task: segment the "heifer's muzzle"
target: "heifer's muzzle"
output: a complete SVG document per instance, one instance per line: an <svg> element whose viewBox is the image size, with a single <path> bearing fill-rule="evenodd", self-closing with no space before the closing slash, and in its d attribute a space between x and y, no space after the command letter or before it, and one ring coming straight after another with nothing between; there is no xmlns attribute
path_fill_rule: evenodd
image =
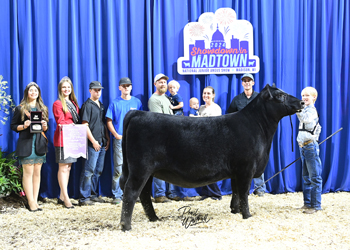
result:
<svg viewBox="0 0 350 250"><path fill-rule="evenodd" d="M301 112L301 110L305 108L305 102L303 101L300 102L301 105L301 109L299 110L297 110L297 112Z"/></svg>

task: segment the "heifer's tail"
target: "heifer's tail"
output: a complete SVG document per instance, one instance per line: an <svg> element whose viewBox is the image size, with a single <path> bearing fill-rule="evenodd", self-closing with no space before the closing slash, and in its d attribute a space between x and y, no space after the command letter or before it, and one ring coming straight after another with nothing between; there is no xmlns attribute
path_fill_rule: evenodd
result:
<svg viewBox="0 0 350 250"><path fill-rule="evenodd" d="M120 178L120 182L119 183L122 190L124 191L124 187L127 179L128 179L129 172L127 159L126 152L127 135L128 127L129 123L132 117L132 115L130 115L131 111L129 111L126 115L124 119L123 126L122 148L123 161L122 170L122 174Z"/></svg>

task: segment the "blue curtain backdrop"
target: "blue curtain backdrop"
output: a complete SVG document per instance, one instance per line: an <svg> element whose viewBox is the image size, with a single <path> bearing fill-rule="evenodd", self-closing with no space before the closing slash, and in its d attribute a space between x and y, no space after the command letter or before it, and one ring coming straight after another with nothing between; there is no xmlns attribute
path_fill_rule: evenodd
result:
<svg viewBox="0 0 350 250"><path fill-rule="evenodd" d="M192 96L202 100L201 94L204 87L210 85L216 89L216 101L225 112L233 97L243 91L239 75L198 75L184 76L177 73L177 58L184 56L183 29L188 22L198 21L199 16L205 12L215 12L218 8L229 7L236 11L238 19L245 19L252 23L254 35L254 54L260 58L260 72L255 75L255 90L259 91L268 83L274 83L283 90L299 98L302 89L307 86L314 86L320 92L316 105L322 126L321 141L341 127L345 129L319 147L323 168L323 192L340 191L350 191L349 156L349 107L350 3L346 0L262 0L216 1L204 0L107 0L103 1L81 0L63 0L35 1L1 0L0 43L0 73L10 84L9 92L18 106L26 86L32 80L40 85L44 101L50 111L50 118L48 136L50 142L47 160L42 169L42 181L40 193L42 197L56 197L60 194L57 178L58 166L55 162L52 140L56 125L52 112L52 104L57 98L57 85L62 76L70 76L80 106L89 96L88 84L97 79L105 88L102 93L102 101L106 106L119 95L118 82L121 77L129 76L134 84L132 94L141 100L146 111L148 99L154 91L153 77L161 72L180 82L181 86L179 93L183 97L185 114L189 109L188 101ZM288 117L282 119L274 138L269 161L264 174L267 179L300 156L296 141L298 120L294 114L292 131ZM301 166L299 161L267 183L267 191L273 193L302 191ZM100 184L100 194L106 196L111 196L111 180L113 164L111 150L109 150ZM2 151L11 152L15 150L18 135L10 130L9 122L0 128ZM71 197L79 197L79 178L82 160L72 167L69 191ZM219 184L225 194L230 193L230 181L226 180ZM197 195L196 189L189 189L187 195ZM290 142L293 131L294 151Z"/></svg>

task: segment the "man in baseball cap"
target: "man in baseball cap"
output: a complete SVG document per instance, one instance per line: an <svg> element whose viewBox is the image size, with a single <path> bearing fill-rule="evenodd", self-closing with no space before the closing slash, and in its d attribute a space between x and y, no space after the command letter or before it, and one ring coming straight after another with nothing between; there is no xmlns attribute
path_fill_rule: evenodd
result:
<svg viewBox="0 0 350 250"><path fill-rule="evenodd" d="M148 106L150 111L160 113L173 115L172 109L170 107L171 104L169 100L165 94L167 91L167 81L169 78L165 75L161 73L157 74L154 78L154 84L156 88L156 90L152 96L150 98L148 102Z"/></svg>
<svg viewBox="0 0 350 250"><path fill-rule="evenodd" d="M122 77L119 82L119 89L121 92L121 96L116 98L109 106L106 114L107 122L107 127L113 136L113 159L114 167L112 181L112 193L114 198L111 204L117 204L121 203L123 192L120 187L119 183L120 177L122 173L122 165L123 161L122 150L123 123L126 113L132 110L142 110L142 103L137 97L131 96L132 84L131 80L127 77Z"/></svg>
<svg viewBox="0 0 350 250"><path fill-rule="evenodd" d="M121 78L119 82L119 86L126 85L132 85L132 84L131 80L127 77L122 77L124 78Z"/></svg>
<svg viewBox="0 0 350 250"><path fill-rule="evenodd" d="M103 88L100 82L96 81L92 81L89 86L90 97L82 106L80 112L82 123L88 125L88 157L84 162L82 173L80 179L80 192L79 205L91 205L95 202L103 203L105 201L98 197L98 180L103 170L104 166L105 153L109 147L110 140L108 131L105 124L105 108L99 99Z"/></svg>
<svg viewBox="0 0 350 250"><path fill-rule="evenodd" d="M92 81L89 86L89 89L104 89L101 85L101 83L97 81Z"/></svg>
<svg viewBox="0 0 350 250"><path fill-rule="evenodd" d="M227 111L227 113L233 113L241 110L251 102L258 94L258 92L254 91L253 88L254 84L255 84L253 75L249 73L245 73L241 78L242 82L243 89L244 87L244 92L234 97ZM254 191L255 194L259 196L263 196L265 192L266 188L266 186L264 183L264 175L263 173L260 177L252 179L254 180L254 188L260 187L258 189Z"/></svg>
<svg viewBox="0 0 350 250"><path fill-rule="evenodd" d="M161 113L169 115L173 115L173 111L170 107L171 103L165 93L167 92L167 80L170 78L161 73L154 76L154 83L156 90L150 98L148 102L148 107L151 112ZM167 198L166 193L166 182L155 177L153 178L154 186L154 194L155 202L158 203L170 202L172 199L177 201L181 199L178 197L175 190L175 186L169 182L169 199Z"/></svg>
<svg viewBox="0 0 350 250"><path fill-rule="evenodd" d="M248 78L252 80L254 83L254 78L252 74L248 73L244 74L241 78L242 81L243 79L244 78Z"/></svg>
<svg viewBox="0 0 350 250"><path fill-rule="evenodd" d="M161 79L165 79L167 81L169 78L165 75L161 73L159 74L157 74L154 79L154 83L155 83L159 80Z"/></svg>

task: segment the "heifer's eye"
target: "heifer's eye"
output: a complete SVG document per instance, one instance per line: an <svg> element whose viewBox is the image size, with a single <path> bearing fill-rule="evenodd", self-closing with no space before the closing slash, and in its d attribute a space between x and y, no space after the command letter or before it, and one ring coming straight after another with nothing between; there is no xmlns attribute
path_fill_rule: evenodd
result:
<svg viewBox="0 0 350 250"><path fill-rule="evenodd" d="M281 102L284 102L287 96L286 94L278 94L277 97Z"/></svg>

